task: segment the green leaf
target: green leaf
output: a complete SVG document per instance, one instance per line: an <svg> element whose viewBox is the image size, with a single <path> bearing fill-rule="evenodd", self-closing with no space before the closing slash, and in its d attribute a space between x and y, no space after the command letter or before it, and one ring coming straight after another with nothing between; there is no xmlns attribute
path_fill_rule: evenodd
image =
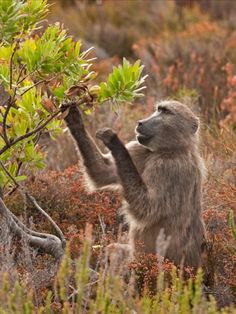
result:
<svg viewBox="0 0 236 314"><path fill-rule="evenodd" d="M141 74L143 70L143 66L140 66L140 60L136 61L133 65L129 63L129 61L124 58L123 61L123 66L119 65L118 67L113 67L113 71L108 77L107 83L102 82L100 85L101 90L98 99L101 103L109 99L113 102L120 103L128 101L129 102L134 100L135 98L143 96L143 93L138 93L146 87L144 86L140 87L144 82L147 76L141 77Z"/></svg>
<svg viewBox="0 0 236 314"><path fill-rule="evenodd" d="M3 44L10 44L14 37L18 37L21 32L21 34L29 32L37 28L37 26L45 16L48 11L47 1L43 0L32 1L14 0L0 0L0 39Z"/></svg>
<svg viewBox="0 0 236 314"><path fill-rule="evenodd" d="M28 176L23 175L15 177L15 180L18 182L24 181L28 178L26 177Z"/></svg>

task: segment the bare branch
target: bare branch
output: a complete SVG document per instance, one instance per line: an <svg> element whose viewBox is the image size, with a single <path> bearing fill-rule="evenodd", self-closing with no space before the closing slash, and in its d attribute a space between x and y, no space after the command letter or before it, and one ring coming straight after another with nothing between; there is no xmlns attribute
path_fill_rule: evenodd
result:
<svg viewBox="0 0 236 314"><path fill-rule="evenodd" d="M6 110L3 117L3 122L2 126L3 130L2 133L3 131L4 142L5 140L6 145L9 145L9 142L6 129L6 122L8 114L13 103L13 102L10 95L9 94L9 98L8 98Z"/></svg>
<svg viewBox="0 0 236 314"><path fill-rule="evenodd" d="M9 73L9 78L10 84L9 82L10 88L11 89L12 89L13 73L13 60L16 50L17 50L18 42L16 42L16 44L14 48L10 59L9 70L10 70Z"/></svg>
<svg viewBox="0 0 236 314"><path fill-rule="evenodd" d="M22 93L21 92L21 96L22 96L30 90L35 87L41 84L42 83L46 83L49 81L45 80L41 80L32 85Z"/></svg>
<svg viewBox="0 0 236 314"><path fill-rule="evenodd" d="M14 103L14 99L16 94L16 86L14 90L14 91L14 95L12 99L10 95L9 96L7 102L7 107L3 117L3 134L4 140L6 143L7 146L9 143L6 126L7 117L13 103ZM9 69L9 83L10 89L12 89L13 73L13 59L17 49L18 45L18 41L17 41L12 53L10 60Z"/></svg>
<svg viewBox="0 0 236 314"><path fill-rule="evenodd" d="M0 164L2 168L9 178L12 180L16 187L18 187L20 190L27 198L37 209L42 214L43 214L52 225L56 231L56 232L62 243L62 247L64 248L66 244L66 241L64 236L61 230L57 224L55 222L40 206L35 199L24 187L20 185L10 173L3 163L0 160Z"/></svg>
<svg viewBox="0 0 236 314"><path fill-rule="evenodd" d="M37 70L36 69L32 71L31 72L26 74L22 79L17 82L17 85L21 84L25 79L35 73Z"/></svg>
<svg viewBox="0 0 236 314"><path fill-rule="evenodd" d="M64 252L61 241L58 237L52 235L51 234L49 238L46 234L45 237L41 237L29 234L18 225L16 221L13 219L12 214L3 201L1 197L0 200L0 214L5 218L9 228L16 236L20 238L24 238L28 243L30 246L42 249L45 252L53 256L57 259L59 260L63 257Z"/></svg>
<svg viewBox="0 0 236 314"><path fill-rule="evenodd" d="M21 94L21 96L22 96L30 90L35 87L43 83L47 84L53 80L59 75L57 74L52 77L48 79L43 79L38 81L32 85Z"/></svg>
<svg viewBox="0 0 236 314"><path fill-rule="evenodd" d="M20 69L18 77L16 81L16 85L20 84L19 83L20 78L23 71L26 67L26 66L27 65L23 64ZM17 88L16 86L15 88Z"/></svg>
<svg viewBox="0 0 236 314"><path fill-rule="evenodd" d="M62 242L63 249L65 247L66 243L65 237L64 236L60 228L59 227L51 217L42 209L33 196L29 194L26 190L22 190L25 194L32 204L40 211L43 216L47 218L47 219L52 225L56 231L57 235L60 239ZM22 187L20 188L22 189Z"/></svg>
<svg viewBox="0 0 236 314"><path fill-rule="evenodd" d="M7 175L13 182L16 186L17 187L19 187L20 186L15 179L10 173L0 159L0 164L2 168Z"/></svg>
<svg viewBox="0 0 236 314"><path fill-rule="evenodd" d="M30 229L21 222L9 209L9 215L11 215L11 216L20 228L21 228L27 233L31 235L32 235L43 238L50 238L54 239L55 236L47 233L43 233L35 231Z"/></svg>

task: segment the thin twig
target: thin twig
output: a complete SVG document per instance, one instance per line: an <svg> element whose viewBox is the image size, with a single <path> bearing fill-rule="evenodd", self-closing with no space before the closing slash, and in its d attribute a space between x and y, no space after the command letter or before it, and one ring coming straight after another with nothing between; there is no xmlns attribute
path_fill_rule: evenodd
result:
<svg viewBox="0 0 236 314"><path fill-rule="evenodd" d="M18 183L8 170L5 166L1 160L0 159L0 164L2 168L7 175L13 182L17 187L20 187L19 183Z"/></svg>
<svg viewBox="0 0 236 314"><path fill-rule="evenodd" d="M45 212L37 202L35 198L31 195L30 195L28 191L27 191L21 187L21 189L25 194L32 204L40 211L43 216L47 218L47 219L52 225L56 231L56 232L58 236L62 242L62 246L64 249L66 242L65 238L61 230L57 224L55 222L50 216L47 212Z"/></svg>
<svg viewBox="0 0 236 314"><path fill-rule="evenodd" d="M30 90L35 87L41 84L42 83L46 83L50 81L48 80L41 80L32 85L22 93L19 95L22 96Z"/></svg>
<svg viewBox="0 0 236 314"><path fill-rule="evenodd" d="M6 110L3 117L3 123L2 125L3 131L2 131L5 143L7 144L5 145L9 145L9 142L6 129L6 123L8 114L13 103L10 94L7 101L7 105Z"/></svg>
<svg viewBox="0 0 236 314"><path fill-rule="evenodd" d="M15 98L17 90L17 83L19 80L22 72L25 67L25 65L23 65L20 70L19 73L16 83L16 85L14 89L13 97L11 98L10 94L9 97L7 101L7 107L5 112L3 116L3 138L5 142L8 146L9 142L9 140L8 139L6 126L7 118L9 112L11 108ZM11 88L12 86L12 82L10 86ZM5 106L5 105L6 104L2 105Z"/></svg>
<svg viewBox="0 0 236 314"><path fill-rule="evenodd" d="M103 236L107 233L105 231L106 227L106 224L105 224L103 216L102 216L99 214L98 216L100 225L101 227L102 232Z"/></svg>
<svg viewBox="0 0 236 314"><path fill-rule="evenodd" d="M0 150L0 155L6 151L8 149L20 141L25 139L33 135L41 130L52 120L63 111L62 108L60 108L55 112L43 123L37 127L33 130L21 136L20 136L14 140L13 140L7 144L1 149ZM84 99L79 100L81 101L76 102L76 104L77 106L82 104L86 102L85 101ZM69 107L70 107L71 104L74 104L74 102L73 102L65 104Z"/></svg>
<svg viewBox="0 0 236 314"><path fill-rule="evenodd" d="M59 74L57 74L52 77L48 79L44 79L40 80L34 84L32 85L21 94L20 96L22 96L30 90L35 87L43 83L47 84L56 78Z"/></svg>
<svg viewBox="0 0 236 314"><path fill-rule="evenodd" d="M16 42L16 44L14 48L10 59L9 70L10 70L9 73L9 82L10 80L9 84L11 90L12 89L13 73L13 60L16 50L17 50L18 42Z"/></svg>
<svg viewBox="0 0 236 314"><path fill-rule="evenodd" d="M26 67L26 66L27 65L23 64L20 69L18 77L16 81L16 85L20 84L19 83L20 78L23 71ZM17 87L18 86L14 87L17 88Z"/></svg>
<svg viewBox="0 0 236 314"><path fill-rule="evenodd" d="M6 206L1 197L0 199L0 212L3 217L7 218L8 226L9 226L11 231L21 238L24 238L31 246L43 249L44 251L45 252L55 257L57 260L62 258L64 252L61 241L57 236L51 235L49 236L51 237L40 237L32 235L31 235L24 230L20 226L14 219L11 212Z"/></svg>
<svg viewBox="0 0 236 314"><path fill-rule="evenodd" d="M54 239L54 236L52 235L51 234L38 232L30 229L21 222L13 213L9 210L8 214L11 215L11 216L20 228L28 234L34 236L39 237L43 239L49 238Z"/></svg>
<svg viewBox="0 0 236 314"><path fill-rule="evenodd" d="M10 144L8 138L6 128L6 123L8 114L11 108L15 98L17 90L18 85L22 82L29 76L35 72L36 70L33 71L28 74L22 79L19 81L21 74L25 66L23 65L18 76L14 90L13 97L9 96L7 103L7 107L3 117L3 134L4 140L6 144L7 148L9 148L8 145ZM43 83L47 84L58 76L58 74L56 74L56 75L49 79L45 80L41 80L32 85L21 94L20 96L22 96L33 88ZM13 58L16 50L16 46L13 52L10 63L10 87L12 90L12 66ZM1 151L0 153L1 155Z"/></svg>
<svg viewBox="0 0 236 314"><path fill-rule="evenodd" d="M5 145L0 151L0 155L6 151L8 149L20 141L21 141L35 134L41 130L50 122L61 112L61 109L60 109L55 112L43 123L37 127L33 130L21 136L20 136L14 140Z"/></svg>
<svg viewBox="0 0 236 314"><path fill-rule="evenodd" d="M72 298L78 294L78 289L76 289L72 286L70 285L68 286L74 290L67 298L67 301L71 300ZM94 285L98 283L100 280L98 279L94 281L87 284L86 285L84 288L86 289L87 287L90 288ZM86 299L83 300L87 303L86 301L88 300ZM97 274L98 276L98 272L96 272ZM93 272L95 271L93 270L92 270Z"/></svg>
<svg viewBox="0 0 236 314"><path fill-rule="evenodd" d="M18 164L16 172L16 176L18 176L22 165L24 163L21 161L19 162L18 163ZM6 196L10 196L11 195L16 191L18 187L16 186L14 186L6 195Z"/></svg>
<svg viewBox="0 0 236 314"><path fill-rule="evenodd" d="M21 80L17 82L17 85L21 84L26 78L30 76L37 71L35 70L31 71L31 72L26 74Z"/></svg>
<svg viewBox="0 0 236 314"><path fill-rule="evenodd" d="M12 181L15 185L15 186L19 188L20 190L35 207L41 212L53 226L58 236L62 242L62 247L66 247L65 246L66 243L65 238L61 230L57 224L55 222L40 206L32 195L22 186L18 183L5 166L2 162L1 160L0 163L0 164L2 168L7 175Z"/></svg>
<svg viewBox="0 0 236 314"><path fill-rule="evenodd" d="M15 87L14 94L13 98L11 98L10 94L7 103L7 107L3 117L3 132L4 140L6 144L9 144L8 135L7 137L6 123L8 114L14 101L15 96L16 92L16 88ZM9 83L10 89L12 89L13 73L13 59L17 49L18 43L17 41L16 44L14 48L10 59L9 70Z"/></svg>
<svg viewBox="0 0 236 314"><path fill-rule="evenodd" d="M0 137L4 140L5 143L5 139L2 133L0 133Z"/></svg>

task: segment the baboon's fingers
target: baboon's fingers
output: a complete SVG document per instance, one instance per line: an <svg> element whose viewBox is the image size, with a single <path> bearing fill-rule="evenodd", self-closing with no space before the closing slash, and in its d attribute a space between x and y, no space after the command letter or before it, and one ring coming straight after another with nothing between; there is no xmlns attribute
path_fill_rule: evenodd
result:
<svg viewBox="0 0 236 314"><path fill-rule="evenodd" d="M68 109L69 108L76 108L76 102L68 102L66 103L62 103L60 106L60 108L62 112Z"/></svg>
<svg viewBox="0 0 236 314"><path fill-rule="evenodd" d="M105 145L109 144L113 137L114 138L116 135L112 129L108 128L104 128L99 130L96 133L96 137L102 141Z"/></svg>
<svg viewBox="0 0 236 314"><path fill-rule="evenodd" d="M64 118L68 126L73 124L79 125L83 125L83 122L81 114L79 109L74 104L72 105L68 105L70 106L65 105L65 110L68 110L68 114ZM64 107L63 108L64 110Z"/></svg>

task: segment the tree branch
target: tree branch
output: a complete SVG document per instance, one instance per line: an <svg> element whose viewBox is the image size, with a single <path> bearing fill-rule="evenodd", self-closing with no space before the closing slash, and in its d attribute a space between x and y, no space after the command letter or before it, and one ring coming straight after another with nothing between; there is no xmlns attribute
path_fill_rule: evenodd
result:
<svg viewBox="0 0 236 314"><path fill-rule="evenodd" d="M30 76L36 72L36 70L35 70L31 71L31 72L26 74L21 80L18 80L17 85L21 84L26 78Z"/></svg>
<svg viewBox="0 0 236 314"><path fill-rule="evenodd" d="M37 209L42 215L46 217L46 218L52 225L56 231L56 232L62 243L62 247L64 248L66 244L66 241L64 236L61 230L57 224L55 222L40 206L37 202L35 198L31 195L30 194L25 188L20 185L10 173L2 162L1 160L0 163L0 164L2 168L9 178L12 180L16 187L18 187L20 190L27 198Z"/></svg>
<svg viewBox="0 0 236 314"><path fill-rule="evenodd" d="M50 234L50 238L47 234L44 234L44 237L35 236L35 235L27 233L27 228L24 230L22 227L21 229L22 223L18 224L14 219L11 212L6 206L1 197L0 200L0 214L5 218L9 228L16 236L20 238L24 238L30 246L40 248L40 249L56 258L57 260L61 259L64 253L64 252L61 241L58 237L51 235Z"/></svg>
<svg viewBox="0 0 236 314"><path fill-rule="evenodd" d="M35 87L41 84L42 83L46 83L49 81L45 80L41 80L32 85L22 93L21 94L20 96L22 96L30 90Z"/></svg>
<svg viewBox="0 0 236 314"><path fill-rule="evenodd" d="M6 110L3 117L3 122L2 126L3 130L3 134L4 140L6 144L6 146L9 145L9 142L6 129L6 123L7 117L13 102L12 101L11 97L9 94L9 98L8 98Z"/></svg>
<svg viewBox="0 0 236 314"><path fill-rule="evenodd" d="M33 130L21 136L20 136L14 140L10 142L6 143L0 151L0 155L6 151L8 149L20 141L25 139L35 134L41 130L50 122L63 110L60 109L55 112L43 123Z"/></svg>
<svg viewBox="0 0 236 314"><path fill-rule="evenodd" d="M22 190L23 192L31 203L38 209L43 216L47 218L47 220L51 223L55 230L62 243L63 248L65 247L66 243L66 241L64 235L59 227L55 222L50 216L47 212L45 212L37 202L36 199L25 190ZM21 189L23 188L21 187L20 187Z"/></svg>
<svg viewBox="0 0 236 314"><path fill-rule="evenodd" d="M11 55L9 67L9 83L10 89L12 89L13 73L13 60L16 50L17 50L18 42L16 42L16 44Z"/></svg>
<svg viewBox="0 0 236 314"><path fill-rule="evenodd" d="M14 90L14 95L12 99L10 95L9 96L7 103L7 107L3 117L3 134L4 140L7 146L9 143L9 142L6 129L6 123L8 114L12 105L13 104L16 92L16 86ZM13 73L13 60L16 50L17 50L18 42L16 42L16 44L11 55L9 67L9 85L10 89L12 89ZM21 74L21 71L20 72Z"/></svg>

